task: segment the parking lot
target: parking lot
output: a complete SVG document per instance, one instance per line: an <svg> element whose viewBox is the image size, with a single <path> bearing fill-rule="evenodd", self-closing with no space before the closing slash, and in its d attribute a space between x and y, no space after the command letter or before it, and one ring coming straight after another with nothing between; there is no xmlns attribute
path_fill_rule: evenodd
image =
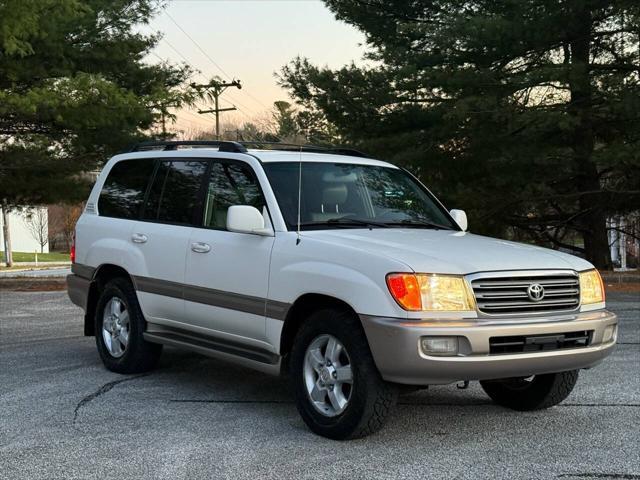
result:
<svg viewBox="0 0 640 480"><path fill-rule="evenodd" d="M82 337L82 312L68 301L65 292L0 292L0 478L181 478L312 479L494 478L640 479L640 295L636 293L610 293L608 306L620 316L619 344L615 353L596 369L582 372L576 391L560 406L543 412L517 413L492 405L476 383L467 390L458 390L455 385L435 387L402 397L385 430L373 436L352 442L336 442L310 434L297 414L286 380L271 377L194 354L166 348L159 369L145 376L120 376L104 369L97 355L93 338Z"/></svg>

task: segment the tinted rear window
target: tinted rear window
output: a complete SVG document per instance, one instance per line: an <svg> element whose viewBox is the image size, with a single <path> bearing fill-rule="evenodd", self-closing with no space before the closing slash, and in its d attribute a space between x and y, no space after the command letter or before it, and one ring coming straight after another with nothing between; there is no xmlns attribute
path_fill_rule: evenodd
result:
<svg viewBox="0 0 640 480"><path fill-rule="evenodd" d="M198 196L207 167L207 161L161 161L158 166L154 181L149 192L147 203L144 210L143 219L154 220L167 223L184 224L192 224L198 204Z"/></svg>
<svg viewBox="0 0 640 480"><path fill-rule="evenodd" d="M109 173L99 197L98 206L99 214L103 216L128 219L138 219L148 184L153 172L154 164L154 159L141 159L139 160L126 160L116 163Z"/></svg>

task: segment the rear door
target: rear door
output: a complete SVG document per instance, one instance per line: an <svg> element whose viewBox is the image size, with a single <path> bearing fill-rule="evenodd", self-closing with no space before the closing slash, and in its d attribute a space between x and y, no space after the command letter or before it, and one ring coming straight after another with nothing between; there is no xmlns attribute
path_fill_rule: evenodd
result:
<svg viewBox="0 0 640 480"><path fill-rule="evenodd" d="M171 324L184 321L183 285L185 276L185 263L189 242L200 206L199 198L208 164L206 160L180 159L162 159L157 161L153 180L148 190L140 221L136 222L131 234L131 241L136 247L138 254L143 257L139 264L144 266L140 271L134 272L134 279L143 311L149 322L164 324Z"/></svg>
<svg viewBox="0 0 640 480"><path fill-rule="evenodd" d="M97 207L89 203L76 228L76 262L94 267L107 263L116 265L131 273L136 268L131 246L131 233L137 221L144 202L146 192L155 167L155 159L125 159L114 164L110 169L97 199Z"/></svg>
<svg viewBox="0 0 640 480"><path fill-rule="evenodd" d="M202 211L201 228L192 229L187 256L185 282L185 305L187 317L194 327L206 328L214 336L262 346L265 336L265 309L268 286L270 256L275 237L229 232L226 228L227 209L233 205L252 205L264 214L266 225L271 225L263 194L253 169L245 162L233 160L212 159L204 197L204 207Z"/></svg>

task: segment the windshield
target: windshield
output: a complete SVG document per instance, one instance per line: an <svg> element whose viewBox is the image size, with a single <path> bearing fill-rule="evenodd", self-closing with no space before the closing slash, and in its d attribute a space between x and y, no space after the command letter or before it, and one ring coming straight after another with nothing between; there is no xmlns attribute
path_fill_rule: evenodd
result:
<svg viewBox="0 0 640 480"><path fill-rule="evenodd" d="M301 179L300 218L301 229L356 228L431 228L459 230L444 210L426 190L406 172L400 169L380 166L333 163L319 163L303 162ZM295 230L297 223L299 170L301 164L294 162L274 162L263 165L289 230Z"/></svg>

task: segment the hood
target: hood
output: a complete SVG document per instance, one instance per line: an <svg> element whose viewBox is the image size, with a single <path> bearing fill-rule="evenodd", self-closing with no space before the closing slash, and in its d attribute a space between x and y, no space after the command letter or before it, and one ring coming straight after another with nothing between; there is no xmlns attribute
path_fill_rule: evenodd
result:
<svg viewBox="0 0 640 480"><path fill-rule="evenodd" d="M320 241L366 251L376 255L385 256L404 263L416 272L435 273L467 274L484 271L544 269L570 269L582 271L593 267L590 263L578 257L549 249L476 235L466 232L457 232L445 230L380 228L369 229L341 229L303 232L303 236Z"/></svg>

